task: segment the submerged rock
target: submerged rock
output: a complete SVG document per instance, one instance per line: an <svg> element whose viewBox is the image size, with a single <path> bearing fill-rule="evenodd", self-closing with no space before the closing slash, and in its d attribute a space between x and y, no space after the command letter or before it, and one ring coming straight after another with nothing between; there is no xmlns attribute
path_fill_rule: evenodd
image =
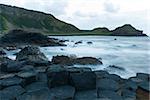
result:
<svg viewBox="0 0 150 100"><path fill-rule="evenodd" d="M90 41L88 42L86 43L88 44L92 44L94 43Z"/></svg>
<svg viewBox="0 0 150 100"><path fill-rule="evenodd" d="M90 64L91 65L102 64L102 62L100 60L93 57L83 57L81 58L76 58L74 61L75 64L87 65Z"/></svg>
<svg viewBox="0 0 150 100"><path fill-rule="evenodd" d="M81 44L83 42L81 41L77 41L79 42L75 42L75 44Z"/></svg>

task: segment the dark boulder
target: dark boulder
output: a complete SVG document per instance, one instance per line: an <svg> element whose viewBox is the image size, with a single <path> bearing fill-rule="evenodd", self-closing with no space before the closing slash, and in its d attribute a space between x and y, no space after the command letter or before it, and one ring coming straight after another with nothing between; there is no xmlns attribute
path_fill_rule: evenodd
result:
<svg viewBox="0 0 150 100"><path fill-rule="evenodd" d="M64 85L66 86L62 86L53 88L50 89L51 95L51 100L73 100L74 99L75 89L74 87L68 85Z"/></svg>
<svg viewBox="0 0 150 100"><path fill-rule="evenodd" d="M44 72L45 73L42 72L41 74L41 72L37 74L37 81L39 82L43 82L47 83L48 82L48 78L46 73Z"/></svg>
<svg viewBox="0 0 150 100"><path fill-rule="evenodd" d="M96 89L96 76L94 72L90 71L84 71L86 72L74 73L70 73L70 81L71 85L75 87L77 91L78 90L85 90Z"/></svg>
<svg viewBox="0 0 150 100"><path fill-rule="evenodd" d="M103 78L105 79L98 79L96 83L96 86L98 90L108 90L115 91L119 89L119 84L115 81L111 79Z"/></svg>
<svg viewBox="0 0 150 100"><path fill-rule="evenodd" d="M42 89L30 92L25 93L19 96L18 96L16 100L53 100L49 98L51 98L49 89L47 88L42 88Z"/></svg>
<svg viewBox="0 0 150 100"><path fill-rule="evenodd" d="M126 89L133 90L131 91L136 91L137 87L137 83L130 80L126 80L123 84L123 88Z"/></svg>
<svg viewBox="0 0 150 100"><path fill-rule="evenodd" d="M106 71L100 70L96 71L95 70L96 78L99 79L105 78L109 77L110 74Z"/></svg>
<svg viewBox="0 0 150 100"><path fill-rule="evenodd" d="M69 72L67 72L64 68L60 67L49 67L47 70L48 81L48 85L50 88L59 86L66 85L69 83Z"/></svg>
<svg viewBox="0 0 150 100"><path fill-rule="evenodd" d="M78 90L75 94L75 98L74 96L75 100L99 100L97 97L97 91L95 89L93 90L79 91ZM100 98L100 100L101 100L101 99ZM104 100L104 99L103 98L103 100ZM107 99L106 98L106 100L107 100Z"/></svg>
<svg viewBox="0 0 150 100"><path fill-rule="evenodd" d="M136 77L144 81L150 81L150 74L142 73L138 73L137 72Z"/></svg>
<svg viewBox="0 0 150 100"><path fill-rule="evenodd" d="M2 56L6 55L6 51L5 53L4 49L0 48L0 56Z"/></svg>
<svg viewBox="0 0 150 100"><path fill-rule="evenodd" d="M28 93L29 92L40 90L44 88L48 88L47 83L43 82L34 82L30 84L25 87L25 89Z"/></svg>
<svg viewBox="0 0 150 100"><path fill-rule="evenodd" d="M102 90L98 91L98 95L97 93L99 99L100 98L103 100L107 100L108 99L109 100L123 100L123 98L115 92L110 90ZM106 99L106 98L107 98L107 99Z"/></svg>
<svg viewBox="0 0 150 100"><path fill-rule="evenodd" d="M73 59L67 56L61 55L63 56L53 56L52 61L53 64L57 64L66 65L72 65L73 64L72 60Z"/></svg>
<svg viewBox="0 0 150 100"><path fill-rule="evenodd" d="M1 67L1 71L8 72L19 72L21 68L25 65L25 62L23 61L19 61L21 62L17 61L9 60L11 61L7 61L3 63L2 63Z"/></svg>
<svg viewBox="0 0 150 100"><path fill-rule="evenodd" d="M103 63L99 60L93 57L83 57L79 58L76 58L74 61L75 64L88 65L86 64L94 65L98 64L102 64Z"/></svg>
<svg viewBox="0 0 150 100"><path fill-rule="evenodd" d="M94 43L90 41L88 42L86 43L88 44L92 44Z"/></svg>
<svg viewBox="0 0 150 100"><path fill-rule="evenodd" d="M23 81L24 80L18 77L14 76L14 77L5 78L1 80L0 81L0 87L4 88L7 87L15 85L21 85Z"/></svg>
<svg viewBox="0 0 150 100"><path fill-rule="evenodd" d="M77 41L79 42L75 42L75 44L81 44L83 42L81 41Z"/></svg>
<svg viewBox="0 0 150 100"><path fill-rule="evenodd" d="M21 86L17 85L15 86L11 86L6 88L1 91L0 92L0 99L3 100L15 100L15 98L25 92L25 91Z"/></svg>
<svg viewBox="0 0 150 100"><path fill-rule="evenodd" d="M16 60L18 61L22 61L22 60L26 61L37 62L45 61L48 62L48 58L43 54L45 53L42 53L38 47L34 46L30 46L23 48L18 54L17 52Z"/></svg>
<svg viewBox="0 0 150 100"><path fill-rule="evenodd" d="M136 94L137 100L149 100L150 94L149 82L144 82L140 83L136 91Z"/></svg>
<svg viewBox="0 0 150 100"><path fill-rule="evenodd" d="M32 70L30 71L21 71L16 75L18 76L22 78L23 78L23 82L22 85L25 86L32 83L33 81L34 83L37 79L37 72L36 72Z"/></svg>
<svg viewBox="0 0 150 100"><path fill-rule="evenodd" d="M133 91L128 89L124 89L121 91L121 95L124 99L127 98L133 98L131 99L136 100L136 92Z"/></svg>

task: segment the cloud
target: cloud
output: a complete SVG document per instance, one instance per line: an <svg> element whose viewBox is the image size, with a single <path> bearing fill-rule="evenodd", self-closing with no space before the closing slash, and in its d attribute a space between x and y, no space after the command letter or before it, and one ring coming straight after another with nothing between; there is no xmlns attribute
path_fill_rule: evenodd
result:
<svg viewBox="0 0 150 100"><path fill-rule="evenodd" d="M31 9L41 11L52 14L57 18L66 22L73 24L79 28L82 29L91 29L97 27L107 27L111 29L113 29L121 25L126 24L126 23L131 24L137 28L138 29L144 30L145 34L146 33L150 32L150 5L149 7L150 1L148 0L100 0L0 0L0 3L5 4L22 7L29 9Z"/></svg>
<svg viewBox="0 0 150 100"><path fill-rule="evenodd" d="M44 6L46 7L45 10L57 16L62 15L64 15L66 13L66 9L68 5L67 1L55 1L49 5Z"/></svg>
<svg viewBox="0 0 150 100"><path fill-rule="evenodd" d="M104 3L104 10L107 12L111 13L115 13L119 11L120 10L119 6L114 4L111 2L108 1Z"/></svg>

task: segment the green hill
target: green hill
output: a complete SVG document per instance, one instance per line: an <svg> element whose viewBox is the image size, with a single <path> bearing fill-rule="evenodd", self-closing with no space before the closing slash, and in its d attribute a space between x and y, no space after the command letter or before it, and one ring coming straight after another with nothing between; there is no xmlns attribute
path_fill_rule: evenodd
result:
<svg viewBox="0 0 150 100"><path fill-rule="evenodd" d="M76 27L75 26L65 22L61 21L53 16L53 15L37 11L29 10L26 9L13 6L3 5L5 4L0 4L0 35L4 33L8 33L8 31L16 29L20 29L28 31L42 33L50 35L96 35L115 36L145 36L145 34L143 34L143 32L136 29L132 26L128 24L125 25L121 27L116 28L116 29L111 31L107 28L104 27L100 28L96 28L92 30L81 30Z"/></svg>
<svg viewBox="0 0 150 100"><path fill-rule="evenodd" d="M19 28L27 30L36 31L38 31L46 33L66 33L79 32L80 30L76 27L72 25L59 20L52 15L51 14L47 14L42 12L39 12L31 10L27 10L25 9L12 6L8 6L6 5L0 4L0 31L3 32L7 31L8 30Z"/></svg>
<svg viewBox="0 0 150 100"><path fill-rule="evenodd" d="M118 36L145 36L145 34L143 34L143 31L135 29L134 27L129 24L126 24L122 26L117 28L111 32L113 32L113 34L111 35Z"/></svg>

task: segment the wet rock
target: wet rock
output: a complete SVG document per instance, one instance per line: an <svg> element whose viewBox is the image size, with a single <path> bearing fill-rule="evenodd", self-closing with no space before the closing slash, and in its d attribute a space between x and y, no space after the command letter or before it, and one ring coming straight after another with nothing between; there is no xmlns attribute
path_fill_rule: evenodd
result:
<svg viewBox="0 0 150 100"><path fill-rule="evenodd" d="M86 43L88 44L92 44L94 43L90 41L88 42Z"/></svg>
<svg viewBox="0 0 150 100"><path fill-rule="evenodd" d="M125 89L130 89L128 90L136 91L137 88L137 84L134 82L130 80L128 80L124 82L123 87Z"/></svg>
<svg viewBox="0 0 150 100"><path fill-rule="evenodd" d="M89 64L92 65L101 64L103 63L99 60L95 58L91 57L81 57L83 58L78 58L74 60L74 63L77 64L85 65Z"/></svg>
<svg viewBox="0 0 150 100"><path fill-rule="evenodd" d="M41 73L45 73L48 67L42 66L41 67L37 67L35 68L36 72Z"/></svg>
<svg viewBox="0 0 150 100"><path fill-rule="evenodd" d="M125 71L125 69L121 67L114 65L109 65L108 68L111 68L123 71Z"/></svg>
<svg viewBox="0 0 150 100"><path fill-rule="evenodd" d="M44 82L34 82L30 84L25 87L25 89L28 93L29 92L40 90L49 86L46 85L48 84Z"/></svg>
<svg viewBox="0 0 150 100"><path fill-rule="evenodd" d="M99 90L97 95L98 95L98 98L102 98L102 100L103 100L103 98L108 98L106 100L108 99L108 100L123 100L124 99L115 92L110 90L100 90L100 91ZM104 100L105 100L105 99Z"/></svg>
<svg viewBox="0 0 150 100"><path fill-rule="evenodd" d="M28 71L35 70L33 66L31 65L27 65L23 66L21 69L20 67L20 71Z"/></svg>
<svg viewBox="0 0 150 100"><path fill-rule="evenodd" d="M143 81L143 80L136 77L131 77L128 79L138 84L139 83Z"/></svg>
<svg viewBox="0 0 150 100"><path fill-rule="evenodd" d="M53 64L57 64L66 65L73 65L72 59L70 57L66 56L62 56L64 55L60 56L53 56L52 61Z"/></svg>
<svg viewBox="0 0 150 100"><path fill-rule="evenodd" d="M149 81L150 79L150 74L142 73L138 73L137 72L136 77L144 81Z"/></svg>
<svg viewBox="0 0 150 100"><path fill-rule="evenodd" d="M48 80L48 84L50 88L53 87L61 86L62 85L67 85L69 81L69 72L67 72L64 68L60 67L55 67L57 68L53 67L49 67L51 68L48 68L47 72Z"/></svg>
<svg viewBox="0 0 150 100"><path fill-rule="evenodd" d="M96 87L96 77L95 73L91 71L86 71L88 72L74 73L70 73L70 78L72 79L70 79L72 86L73 86L77 89L75 90L84 90L95 89Z"/></svg>
<svg viewBox="0 0 150 100"><path fill-rule="evenodd" d="M133 98L131 99L136 100L136 93L133 91L127 89L123 89L121 95L123 98Z"/></svg>
<svg viewBox="0 0 150 100"><path fill-rule="evenodd" d="M72 67L64 69L70 73L74 73L87 72L89 71L90 73L92 71L91 68L83 67L78 68L80 67Z"/></svg>
<svg viewBox="0 0 150 100"><path fill-rule="evenodd" d="M65 42L69 42L69 40L59 40L59 42L64 43Z"/></svg>
<svg viewBox="0 0 150 100"><path fill-rule="evenodd" d="M14 76L14 77L5 78L1 80L0 81L0 87L4 87L3 88L15 85L19 85L22 84L23 81L24 80L18 77Z"/></svg>
<svg viewBox="0 0 150 100"><path fill-rule="evenodd" d="M11 78L15 76L17 74L15 73L4 73L2 74L1 72L0 77L1 81L2 79Z"/></svg>
<svg viewBox="0 0 150 100"><path fill-rule="evenodd" d="M88 90L86 91L79 91L75 93L75 98L74 96L75 100L99 100L97 97L97 91L95 90ZM106 98L106 100L107 100L107 99Z"/></svg>
<svg viewBox="0 0 150 100"><path fill-rule="evenodd" d="M52 100L49 98L51 98L49 89L47 88L42 88L42 89L35 91L24 93L24 94L17 97L17 100Z"/></svg>
<svg viewBox="0 0 150 100"><path fill-rule="evenodd" d="M75 42L75 44L81 44L83 42L81 41L77 41L79 42Z"/></svg>
<svg viewBox="0 0 150 100"><path fill-rule="evenodd" d="M21 86L18 85L9 87L6 88L1 91L0 92L0 96L1 100L14 100L16 97L25 92L25 91Z"/></svg>
<svg viewBox="0 0 150 100"><path fill-rule="evenodd" d="M105 78L106 79L98 79L96 83L96 86L98 90L108 90L115 91L119 89L119 84L115 81L114 80Z"/></svg>
<svg viewBox="0 0 150 100"><path fill-rule="evenodd" d="M48 83L46 82L48 82L48 78L46 73L38 73L37 76L37 81L42 82Z"/></svg>
<svg viewBox="0 0 150 100"><path fill-rule="evenodd" d="M100 70L96 71L95 70L96 78L99 79L105 78L109 77L110 74L106 71Z"/></svg>
<svg viewBox="0 0 150 100"><path fill-rule="evenodd" d="M26 60L33 62L31 61L36 62L46 61L47 63L48 59L43 53L42 53L38 47L34 46L29 46L27 47L26 47L19 52L16 57L16 60L20 61L25 60Z"/></svg>
<svg viewBox="0 0 150 100"><path fill-rule="evenodd" d="M67 86L63 86L52 88L50 89L51 95L51 100L73 100L75 92L75 88L71 86L65 85Z"/></svg>
<svg viewBox="0 0 150 100"><path fill-rule="evenodd" d="M21 68L25 65L25 62L24 61L18 62L20 61L14 61L13 60L6 62L2 63L1 67L1 71L8 72L19 72Z"/></svg>
<svg viewBox="0 0 150 100"><path fill-rule="evenodd" d="M6 51L5 53L4 49L0 48L0 56L2 56L6 55Z"/></svg>
<svg viewBox="0 0 150 100"><path fill-rule="evenodd" d="M136 91L136 94L137 100L149 100L150 94L149 82L144 82L140 83Z"/></svg>
<svg viewBox="0 0 150 100"><path fill-rule="evenodd" d="M30 70L32 71L22 71L17 74L17 76L18 76L24 79L22 84L24 85L22 86L25 86L31 83L36 81L37 79L37 72Z"/></svg>
<svg viewBox="0 0 150 100"><path fill-rule="evenodd" d="M7 57L3 56L0 56L0 68L0 70L2 66L1 65L1 64L5 62L5 63L11 61L13 61Z"/></svg>

